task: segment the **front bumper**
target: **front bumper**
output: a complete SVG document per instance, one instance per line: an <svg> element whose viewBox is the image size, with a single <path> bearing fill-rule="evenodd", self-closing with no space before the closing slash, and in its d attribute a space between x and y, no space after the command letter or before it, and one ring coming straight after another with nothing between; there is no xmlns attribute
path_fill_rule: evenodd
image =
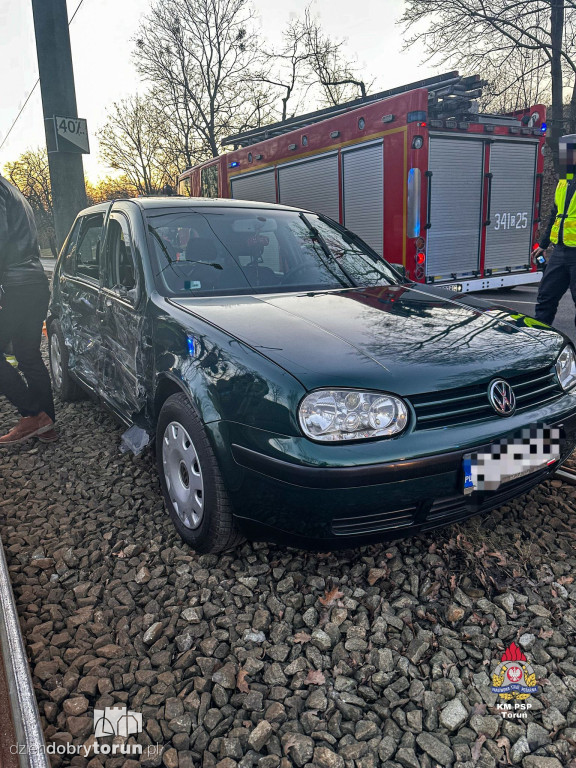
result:
<svg viewBox="0 0 576 768"><path fill-rule="evenodd" d="M559 464L569 456L576 446L576 396L566 394L550 405L517 416L455 428L421 431L394 440L350 445L316 445L302 438L288 438L236 425L228 425L217 442L230 447L233 480L229 488L239 525L248 537L316 548L333 548L370 543L411 535L464 519L474 514L485 513L511 498L520 495L552 475ZM536 424L559 428L561 460L550 466L503 484L495 491L463 493L463 456L472 451L486 451L492 443L503 438L511 439L527 426ZM373 461L385 451L389 456L388 461Z"/></svg>

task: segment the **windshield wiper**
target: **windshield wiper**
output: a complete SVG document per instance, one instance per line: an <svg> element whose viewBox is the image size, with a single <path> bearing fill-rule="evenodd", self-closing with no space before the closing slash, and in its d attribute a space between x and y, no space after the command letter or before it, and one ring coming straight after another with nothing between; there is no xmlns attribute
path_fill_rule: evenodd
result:
<svg viewBox="0 0 576 768"><path fill-rule="evenodd" d="M168 266L172 266L173 262L175 261L170 254L161 238L153 226L149 224L148 229L159 245L163 252L166 257L168 263L155 275L157 276L163 272Z"/></svg>
<svg viewBox="0 0 576 768"><path fill-rule="evenodd" d="M355 251L347 249L343 249L343 253L356 253L361 256L365 261L367 255L377 262L383 261L387 270L391 266L370 246L358 235L339 223L338 230L342 235L344 239L356 244L360 251L360 255ZM385 279L389 280L388 276L383 274L376 266L371 265L374 272ZM332 223L319 213L320 220L328 226ZM363 250L367 248L371 253L366 254ZM395 270L393 273L396 276Z"/></svg>
<svg viewBox="0 0 576 768"><path fill-rule="evenodd" d="M334 256L330 250L326 242L318 230L311 224L303 213L300 213L299 216L306 226L310 233L313 241L317 241L322 251L329 261L334 261ZM328 263L323 259L321 259L323 264L334 278L344 287L356 286L355 282L345 268L339 263L338 267L349 281L349 286L344 282L340 276L333 271Z"/></svg>

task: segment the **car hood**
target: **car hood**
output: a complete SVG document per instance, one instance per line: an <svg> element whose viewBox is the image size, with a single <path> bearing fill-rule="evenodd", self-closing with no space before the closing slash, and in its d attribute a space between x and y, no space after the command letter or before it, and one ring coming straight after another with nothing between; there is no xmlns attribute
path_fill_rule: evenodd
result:
<svg viewBox="0 0 576 768"><path fill-rule="evenodd" d="M202 318L249 345L287 370L309 389L324 386L363 387L407 394L440 390L486 381L496 375L511 376L552 365L564 343L562 335L546 326L530 327L531 320L524 316L465 295L454 298L443 289L389 286L296 294L171 299L172 303Z"/></svg>

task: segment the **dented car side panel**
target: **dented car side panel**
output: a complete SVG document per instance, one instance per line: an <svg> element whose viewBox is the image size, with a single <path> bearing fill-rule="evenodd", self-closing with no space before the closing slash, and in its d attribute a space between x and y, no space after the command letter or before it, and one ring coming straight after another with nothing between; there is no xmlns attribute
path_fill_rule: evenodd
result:
<svg viewBox="0 0 576 768"><path fill-rule="evenodd" d="M297 405L306 392L301 384L290 374L247 345L196 316L169 305L166 299L158 296L151 303L151 309L154 314L154 339L157 387L163 379L170 379L186 392L205 424L223 420L240 423L288 435L299 435L299 429L296 421Z"/></svg>
<svg viewBox="0 0 576 768"><path fill-rule="evenodd" d="M142 339L145 335L144 330L148 324L141 307L137 309L109 293L104 293L101 298L102 310L101 330L103 359L100 390L103 397L126 422L144 425L149 421L149 391L152 380L150 373L151 349L142 345Z"/></svg>
<svg viewBox="0 0 576 768"><path fill-rule="evenodd" d="M146 428L151 421L152 413L150 392L153 381L152 324L148 314L148 292L142 264L142 253L143 241L139 217L130 217L130 207L115 203L108 215L103 253L102 278L103 285L100 296L100 328L104 357L101 376L101 395L124 421ZM126 228L126 245L133 259L135 284L133 289L121 292L110 279L110 222L113 217Z"/></svg>
<svg viewBox="0 0 576 768"><path fill-rule="evenodd" d="M62 297L60 321L69 356L69 367L82 381L86 385L95 392L99 392L99 378L102 355L100 325L97 312L99 303L99 287L68 276L63 276L60 282L60 293Z"/></svg>

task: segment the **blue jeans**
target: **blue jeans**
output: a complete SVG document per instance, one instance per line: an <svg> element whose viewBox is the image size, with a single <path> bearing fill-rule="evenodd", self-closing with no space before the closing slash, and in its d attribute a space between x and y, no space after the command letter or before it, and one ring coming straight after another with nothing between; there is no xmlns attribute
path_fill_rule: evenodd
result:
<svg viewBox="0 0 576 768"><path fill-rule="evenodd" d="M557 310L559 302L569 288L573 299L576 305L576 248L566 248L562 246L556 246L545 268L538 292L535 313L536 319L549 325L553 323Z"/></svg>

